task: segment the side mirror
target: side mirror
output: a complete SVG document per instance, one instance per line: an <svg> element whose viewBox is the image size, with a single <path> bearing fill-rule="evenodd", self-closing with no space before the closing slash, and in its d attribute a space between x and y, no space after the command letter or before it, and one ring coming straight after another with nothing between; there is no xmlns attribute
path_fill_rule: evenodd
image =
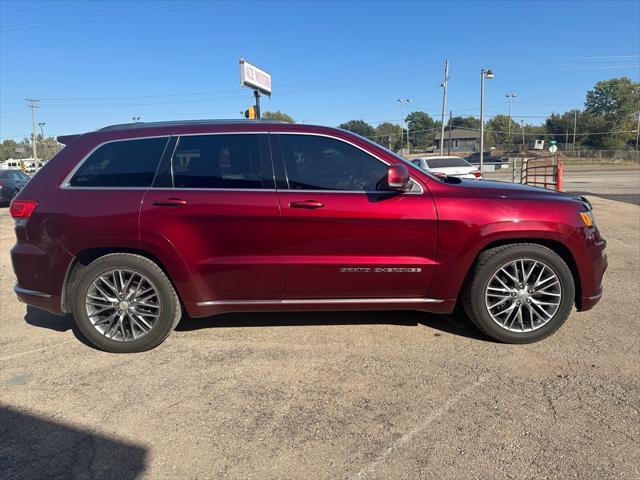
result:
<svg viewBox="0 0 640 480"><path fill-rule="evenodd" d="M410 177L408 168L404 165L400 164L396 164L388 166L387 181L389 189L393 191L404 192L408 191L410 188Z"/></svg>

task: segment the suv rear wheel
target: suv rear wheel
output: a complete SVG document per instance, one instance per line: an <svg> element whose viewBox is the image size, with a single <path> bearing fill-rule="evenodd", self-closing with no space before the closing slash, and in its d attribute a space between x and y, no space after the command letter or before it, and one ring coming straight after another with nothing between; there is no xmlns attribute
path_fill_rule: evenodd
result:
<svg viewBox="0 0 640 480"><path fill-rule="evenodd" d="M575 294L575 287L571 271L561 257L547 247L535 244L513 244L493 248L481 253L479 257L463 296L463 304L465 311L474 324L487 335L499 341L510 343L528 343L540 340L552 334L564 323L571 311Z"/></svg>
<svg viewBox="0 0 640 480"><path fill-rule="evenodd" d="M182 315L179 300L171 283L165 274L154 262L140 255L117 253L100 257L83 270L75 294L73 311L77 327L92 345L102 350L117 353L125 353L146 351L162 343L176 326Z"/></svg>

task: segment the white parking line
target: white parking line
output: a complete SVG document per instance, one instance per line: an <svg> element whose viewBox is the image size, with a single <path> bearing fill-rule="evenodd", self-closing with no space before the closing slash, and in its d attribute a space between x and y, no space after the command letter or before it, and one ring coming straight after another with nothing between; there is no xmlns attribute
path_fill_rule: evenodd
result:
<svg viewBox="0 0 640 480"><path fill-rule="evenodd" d="M450 398L440 407L434 411L421 423L408 432L396 441L390 446L372 462L361 470L351 478L351 480L362 479L372 472L393 453L408 442L432 423L455 406L460 400L489 379L489 376L481 376L477 381L461 390Z"/></svg>
<svg viewBox="0 0 640 480"><path fill-rule="evenodd" d="M0 362L2 362L15 358L33 353L51 349L56 347L75 342L78 340L74 340L70 340L53 345L43 346L39 348L19 353L6 357L0 358Z"/></svg>

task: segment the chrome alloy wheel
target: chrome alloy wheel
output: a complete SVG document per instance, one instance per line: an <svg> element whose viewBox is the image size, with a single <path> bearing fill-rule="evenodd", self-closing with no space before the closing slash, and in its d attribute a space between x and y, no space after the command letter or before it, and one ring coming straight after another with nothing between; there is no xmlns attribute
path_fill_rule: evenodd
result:
<svg viewBox="0 0 640 480"><path fill-rule="evenodd" d="M102 274L96 277L89 287L85 301L86 310L89 320L96 330L109 339L122 342L128 342L140 339L149 333L154 327L160 316L162 305L156 286L146 277L134 271L123 269L117 269Z"/></svg>
<svg viewBox="0 0 640 480"><path fill-rule="evenodd" d="M513 332L529 332L539 329L552 319L559 308L562 298L562 288L558 277L551 267L538 260L525 258L512 261L499 268L493 275L487 285L485 293L485 303L490 317L501 327Z"/></svg>

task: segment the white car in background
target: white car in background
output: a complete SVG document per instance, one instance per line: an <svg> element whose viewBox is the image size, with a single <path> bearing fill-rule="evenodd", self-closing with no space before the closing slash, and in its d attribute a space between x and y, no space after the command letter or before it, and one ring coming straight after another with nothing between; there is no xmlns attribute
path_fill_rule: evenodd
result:
<svg viewBox="0 0 640 480"><path fill-rule="evenodd" d="M461 178L478 179L483 179L479 170L464 159L456 156L438 156L436 157L431 157L417 158L410 161L420 168L436 176L449 176Z"/></svg>

